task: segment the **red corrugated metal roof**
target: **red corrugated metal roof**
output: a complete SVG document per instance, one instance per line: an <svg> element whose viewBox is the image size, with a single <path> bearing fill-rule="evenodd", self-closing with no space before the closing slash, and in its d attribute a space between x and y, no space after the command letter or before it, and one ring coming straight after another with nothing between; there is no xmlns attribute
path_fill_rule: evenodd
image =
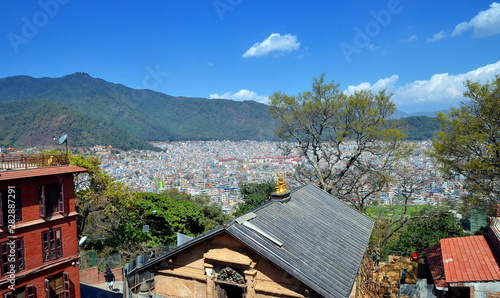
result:
<svg viewBox="0 0 500 298"><path fill-rule="evenodd" d="M22 170L18 170L0 171L0 181L4 181L9 180L26 178L42 176L62 174L69 173L76 173L83 172L87 171L87 169L80 167L72 165L68 165L66 166L62 166L48 167L29 169Z"/></svg>
<svg viewBox="0 0 500 298"><path fill-rule="evenodd" d="M490 247L485 236L474 236L451 238L443 239L440 241L442 253L442 259L447 283L477 281L500 281L500 270L499 265L495 259L494 253Z"/></svg>

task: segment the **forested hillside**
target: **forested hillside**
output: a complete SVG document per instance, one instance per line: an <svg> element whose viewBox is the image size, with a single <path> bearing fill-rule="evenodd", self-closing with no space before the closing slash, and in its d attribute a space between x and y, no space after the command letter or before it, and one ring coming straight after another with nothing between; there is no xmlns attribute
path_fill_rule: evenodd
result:
<svg viewBox="0 0 500 298"><path fill-rule="evenodd" d="M109 145L122 149L149 149L154 148L146 141L213 140L255 140L262 141L279 140L275 133L276 122L270 115L267 105L251 101L241 102L223 99L176 97L149 90L138 90L92 77L85 73L77 73L59 78L35 78L27 76L17 76L0 79L0 146L15 147L48 146L53 144L53 138L65 133L71 136L71 146ZM400 122L410 140L431 139L438 128L436 118L421 116L389 120Z"/></svg>
<svg viewBox="0 0 500 298"><path fill-rule="evenodd" d="M85 73L76 73L60 78L35 78L27 76L17 76L0 79L0 102L43 100L47 102L63 104L75 111L82 113L95 121L108 123L129 133L137 139L145 141L206 140L216 139L239 140L277 140L274 131L274 121L270 116L266 105L250 101L238 102L229 100L180 97L175 97L149 90L138 90L94 78ZM15 129L16 133L8 140L1 139L3 143L11 143L11 139L25 139L23 129ZM94 130L89 129L88 133L96 136L101 134L100 129ZM20 140L18 144L29 145Z"/></svg>
<svg viewBox="0 0 500 298"><path fill-rule="evenodd" d="M0 103L0 146L7 147L17 147L48 146L57 144L58 138L65 133L69 134L69 144L73 147L78 147L98 144L103 145L108 145L126 150L135 149L154 149L157 148L144 141L137 138L125 130L102 118L88 115L70 108L66 104L49 102L40 100L16 101L4 103Z"/></svg>

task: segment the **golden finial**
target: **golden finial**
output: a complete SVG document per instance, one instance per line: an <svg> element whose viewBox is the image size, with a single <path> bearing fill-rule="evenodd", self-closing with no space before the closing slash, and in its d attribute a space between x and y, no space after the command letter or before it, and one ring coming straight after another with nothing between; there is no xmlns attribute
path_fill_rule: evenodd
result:
<svg viewBox="0 0 500 298"><path fill-rule="evenodd" d="M278 181L276 185L275 193L277 194L281 194L287 192L286 183L285 179L283 176L283 172L280 172L279 175Z"/></svg>

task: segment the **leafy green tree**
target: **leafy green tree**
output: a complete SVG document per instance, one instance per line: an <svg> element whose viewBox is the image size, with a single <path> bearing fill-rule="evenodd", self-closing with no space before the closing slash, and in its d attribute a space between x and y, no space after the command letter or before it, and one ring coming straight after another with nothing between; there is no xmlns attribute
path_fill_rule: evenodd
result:
<svg viewBox="0 0 500 298"><path fill-rule="evenodd" d="M121 213L131 205L130 201L131 195L127 187L122 183L117 182L104 171L100 166L101 162L98 157L94 156L86 157L80 154L69 156L70 163L87 169L87 172L81 173L75 175L75 199L76 209L78 213L77 222L77 231L79 236L85 235L95 239L105 239L119 223L116 215Z"/></svg>
<svg viewBox="0 0 500 298"><path fill-rule="evenodd" d="M205 227L205 231L209 231L218 226L223 224L233 218L229 215L224 213L221 208L220 204L215 204L210 202L210 197L206 195L199 195L191 198L191 200L199 205L202 209L203 214L205 218L206 225Z"/></svg>
<svg viewBox="0 0 500 298"><path fill-rule="evenodd" d="M312 90L293 95L289 95L279 92L272 94L269 109L273 117L279 121L277 133L281 139L294 141L288 144L295 147L307 162L304 167L297 169L297 179L301 182L313 182L326 191L352 203L358 210L364 210L371 196L385 186L388 180L388 171L400 156L399 152L403 147L401 140L405 137L402 132L386 120L395 111L396 107L385 90L375 93L368 91L357 91L350 95L340 92L339 85L333 82L325 83L325 74L313 79Z"/></svg>
<svg viewBox="0 0 500 298"><path fill-rule="evenodd" d="M464 175L466 189L477 196L479 201L485 198L491 202L500 202L500 74L493 82L484 84L468 81L464 84L468 90L463 94L468 100L462 103L459 108L452 108L448 113L438 113L440 128L437 138L433 140L434 151L433 156L440 162L442 171L449 177Z"/></svg>
<svg viewBox="0 0 500 298"><path fill-rule="evenodd" d="M259 183L243 183L239 185L240 191L243 197L244 203L239 205L236 210L234 214L236 217L248 212L257 207L265 203L269 198L271 193L275 192L275 184L274 180L268 180L270 181Z"/></svg>
<svg viewBox="0 0 500 298"><path fill-rule="evenodd" d="M143 245L153 246L162 245L166 246L175 245L177 232L191 236L197 236L205 231L206 221L201 206L191 200L188 194L181 193L175 190L170 190L162 194L148 193L134 193L130 205L125 212L118 214L119 222L106 242L108 246L115 247L129 259L143 252ZM142 228L145 224L149 226L149 233L142 232Z"/></svg>
<svg viewBox="0 0 500 298"><path fill-rule="evenodd" d="M446 238L466 236L467 234L465 233L460 225L459 221L450 211L429 207L428 207L421 210L417 216L413 217L411 221L402 229L397 238L397 239L389 243L385 248L391 250L422 253L425 248L435 245L442 239Z"/></svg>
<svg viewBox="0 0 500 298"><path fill-rule="evenodd" d="M192 236L198 235L223 223L229 219L218 206L211 205L207 197L195 197L175 189L167 190L160 194L148 193L131 193L124 184L116 181L111 177L100 167L101 161L95 156L71 155L70 160L71 164L86 168L87 172L75 175L75 194L76 208L79 213L77 220L78 234L88 236L87 248L108 252L117 251L123 254L126 259L131 259L143 252L146 242L150 246L175 244L177 232ZM150 233L142 232L143 225L150 225Z"/></svg>
<svg viewBox="0 0 500 298"><path fill-rule="evenodd" d="M409 204L415 193L422 191L429 181L429 175L420 170L420 171L401 166L400 168L394 168L391 174L391 184L397 196L388 204L377 208L375 229L372 235L372 241L376 246L385 247L391 238L392 238L412 220L416 217L422 216L416 212L414 206Z"/></svg>

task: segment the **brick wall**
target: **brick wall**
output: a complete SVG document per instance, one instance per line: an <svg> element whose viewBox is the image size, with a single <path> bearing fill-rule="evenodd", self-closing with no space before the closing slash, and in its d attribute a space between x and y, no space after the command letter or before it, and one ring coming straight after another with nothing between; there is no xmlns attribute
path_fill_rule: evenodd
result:
<svg viewBox="0 0 500 298"><path fill-rule="evenodd" d="M45 292L44 278L64 272L69 274L71 291L75 297L80 297L80 282L78 268L72 265L72 260L76 260L78 256L76 217L74 198L73 173L60 174L0 181L0 189L7 189L10 185L19 190L17 199L21 199L22 209L21 222L15 224L15 235L8 235L6 227L0 229L0 242L7 241L7 236L13 236L24 239L25 269L17 275L27 275L16 280L16 288L30 285L35 286L38 298L44 296ZM39 202L39 185L62 182L65 201L64 214L57 213L45 218L41 218ZM62 235L62 258L44 264L42 246L42 232L60 228ZM6 277L0 277L0 297L7 291ZM60 262L63 258L67 261Z"/></svg>
<svg viewBox="0 0 500 298"><path fill-rule="evenodd" d="M98 267L96 266L97 267L93 267L86 269L84 269L79 271L80 277L80 282L91 285L94 284L105 283L104 272L100 272L98 271ZM119 267L119 268L112 269L112 271L115 276L115 281L123 281L123 267Z"/></svg>
<svg viewBox="0 0 500 298"><path fill-rule="evenodd" d="M63 185L65 201L65 213L75 212L74 193L72 174L62 174L60 175L56 175L31 178L6 181L0 182L0 189L7 189L10 185L20 189L20 197L22 204L22 222L26 222L40 219L39 194L39 186L42 185L54 183L62 183Z"/></svg>

